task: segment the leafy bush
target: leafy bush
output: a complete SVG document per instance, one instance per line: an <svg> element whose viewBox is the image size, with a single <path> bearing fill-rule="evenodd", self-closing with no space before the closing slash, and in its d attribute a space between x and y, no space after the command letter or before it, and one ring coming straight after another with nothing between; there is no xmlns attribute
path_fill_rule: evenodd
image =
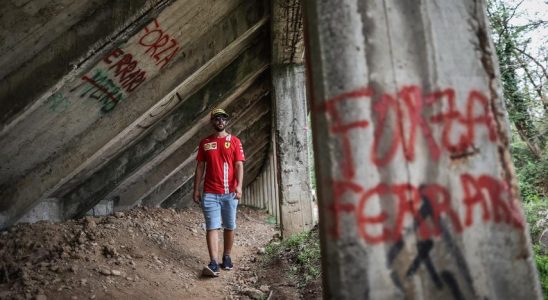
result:
<svg viewBox="0 0 548 300"><path fill-rule="evenodd" d="M511 151L519 183L521 195L524 202L548 202L548 151L545 151L540 159L533 157L531 153L523 141L513 142L511 146Z"/></svg>
<svg viewBox="0 0 548 300"><path fill-rule="evenodd" d="M541 248L539 245L534 245L533 248L535 255L535 259L539 275L542 288L543 289L544 299L548 299L548 256L543 254Z"/></svg>
<svg viewBox="0 0 548 300"><path fill-rule="evenodd" d="M539 241L540 235L548 226L548 155L546 150L540 159L535 159L523 141L518 141L512 144L511 150L523 201L523 206L533 244L534 256L539 276L545 299L548 299L548 255L542 251Z"/></svg>
<svg viewBox="0 0 548 300"><path fill-rule="evenodd" d="M538 200L536 201L523 202L524 211L529 227L531 238L533 243L537 243L540 236L543 230L548 227L548 201Z"/></svg>

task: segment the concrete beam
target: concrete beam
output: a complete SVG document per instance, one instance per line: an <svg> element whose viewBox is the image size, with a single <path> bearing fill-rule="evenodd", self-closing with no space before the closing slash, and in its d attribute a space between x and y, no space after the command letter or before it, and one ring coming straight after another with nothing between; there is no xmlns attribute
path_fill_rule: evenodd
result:
<svg viewBox="0 0 548 300"><path fill-rule="evenodd" d="M124 1L78 1L69 3L62 1L37 0L20 5L4 0L1 5L3 14L0 23L0 31L3 38L0 42L0 106L0 129L8 124L28 106L65 76L70 73L92 55L105 50L104 46L116 39L121 35L129 35L137 33L141 26L149 22L158 15L169 1L149 1L139 0L130 2Z"/></svg>
<svg viewBox="0 0 548 300"><path fill-rule="evenodd" d="M218 73L254 42L258 38L260 38L260 33L266 22L266 18L263 18L216 55L198 70L186 79L175 89L166 95L145 113L98 151L93 156L83 163L73 172L67 176L71 179L56 191L59 194L64 194L64 192L73 188L82 181L101 168L108 162L121 152L135 140L139 139L144 134L155 124L161 120L168 114L184 103L187 99L206 83L213 76ZM234 23L232 19L242 18L240 9L235 11L237 14L232 15L216 27L217 31L226 27L224 23L227 22ZM220 32L211 35L218 36Z"/></svg>
<svg viewBox="0 0 548 300"><path fill-rule="evenodd" d="M91 177L76 189L63 196L65 200L65 214L67 218L76 216L86 211L101 199L114 197L118 199L117 205L127 206L136 201L144 193L167 175L192 152L185 148L195 149L196 145L192 144L192 140L197 139L197 134L200 127L195 125L199 119L202 127L207 122L209 110L213 107L217 106L225 99L235 100L238 96L235 92L241 93L245 89L239 89L241 85L248 86L247 82L253 82L259 74L263 72L267 65L263 47L259 44L248 49L199 91L193 95L182 105L148 132L147 136L131 147L110 164ZM184 144L189 144L184 148L179 148ZM196 130L188 131L192 126Z"/></svg>
<svg viewBox="0 0 548 300"><path fill-rule="evenodd" d="M139 88L139 94L133 93L131 104L124 100L116 104L116 108L106 113L98 113L111 100L101 103L93 99L83 102L81 98L82 93L89 97L94 94L75 80L66 79L66 84L56 90L64 95L69 105L62 111L51 111L51 97L44 96L22 115L1 130L0 141L5 147L0 150L2 189L0 207L2 213L0 217L1 224L10 224L42 198L50 196L69 180L71 174L85 161L95 153L124 128L133 122L155 102L157 93L168 93L209 59L231 42L211 44L198 37L219 24L228 24L221 30L225 39L235 38L250 27L240 22L220 22L227 13L238 11L233 9L241 5L245 8L247 3L235 1L214 2L211 7L215 15L200 16L206 20L195 20L190 24L200 24L199 27L186 26L174 33L169 30L178 26L179 21L190 21L199 16L184 16L189 7L182 7L186 1L181 1L162 12L154 22L134 36L129 39L123 48L124 53L141 53L143 68L151 75ZM141 43L145 43L147 31L158 30L175 39L183 34L190 39L183 42L176 40L181 46L169 63L149 57ZM96 70L114 59L115 54L100 61L98 65L90 65L78 72L86 78L91 78ZM236 18L240 20L260 20L264 16L252 9L243 9L249 18ZM91 59L87 62L95 62L103 57L99 56ZM97 108L98 114L88 113L93 107ZM75 94L71 94L75 87L81 89ZM13 136L18 132L25 132L23 136ZM179 20L174 23L167 20ZM208 2L200 4L208 6Z"/></svg>

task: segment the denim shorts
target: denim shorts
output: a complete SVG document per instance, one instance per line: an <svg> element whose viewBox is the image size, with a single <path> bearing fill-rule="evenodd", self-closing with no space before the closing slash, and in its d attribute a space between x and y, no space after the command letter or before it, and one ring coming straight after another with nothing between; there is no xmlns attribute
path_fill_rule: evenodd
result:
<svg viewBox="0 0 548 300"><path fill-rule="evenodd" d="M223 194L218 194L204 193L202 197L202 209L205 217L206 229L209 230L220 229L221 227L225 229L232 230L236 229L236 216L238 201L235 197L235 193Z"/></svg>

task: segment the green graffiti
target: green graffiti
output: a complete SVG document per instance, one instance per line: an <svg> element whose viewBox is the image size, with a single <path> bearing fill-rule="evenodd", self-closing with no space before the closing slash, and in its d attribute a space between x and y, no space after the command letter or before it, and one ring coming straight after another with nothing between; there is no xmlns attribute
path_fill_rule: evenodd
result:
<svg viewBox="0 0 548 300"><path fill-rule="evenodd" d="M80 98L96 99L101 105L101 112L105 113L111 111L117 104L119 102L123 100L124 96L123 92L120 87L111 80L106 72L103 70L96 68L93 77L85 76L82 77L82 83L70 91L72 92L83 86L83 88L79 94Z"/></svg>
<svg viewBox="0 0 548 300"><path fill-rule="evenodd" d="M46 103L48 106L50 111L55 112L62 112L66 110L68 108L69 104L69 100L61 94L59 93L55 93L49 97L46 101Z"/></svg>

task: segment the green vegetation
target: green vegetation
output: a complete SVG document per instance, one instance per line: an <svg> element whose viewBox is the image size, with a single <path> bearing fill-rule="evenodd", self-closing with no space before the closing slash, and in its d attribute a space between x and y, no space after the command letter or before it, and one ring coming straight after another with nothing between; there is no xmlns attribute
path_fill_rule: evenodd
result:
<svg viewBox="0 0 548 300"><path fill-rule="evenodd" d="M546 250L542 250L539 239L541 234L548 226L548 148L546 138L548 134L548 99L546 94L548 74L546 67L547 61L546 49L547 37L542 35L542 29L545 29L548 23L532 11L527 11L522 5L524 1L488 0L488 15L491 26L492 35L499 62L505 102L512 127L512 136L511 151L516 169L524 209L529 226L536 263L544 293L544 298L548 300L548 256ZM541 41L534 42L537 36L541 36Z"/></svg>
<svg viewBox="0 0 548 300"><path fill-rule="evenodd" d="M275 216L271 215L267 218L266 222L269 224L273 225L277 224L277 218Z"/></svg>
<svg viewBox="0 0 548 300"><path fill-rule="evenodd" d="M317 227L311 231L292 236L280 242L271 242L266 248L264 263L269 264L273 263L278 259L285 259L289 264L290 274L296 281L300 287L304 287L313 280L319 278L321 274L321 265L319 239L319 232Z"/></svg>
<svg viewBox="0 0 548 300"><path fill-rule="evenodd" d="M539 245L534 245L533 247L535 254L535 258L542 288L543 288L544 298L544 299L548 299L547 286L548 288L548 256L544 255L542 255L542 250L541 250Z"/></svg>

